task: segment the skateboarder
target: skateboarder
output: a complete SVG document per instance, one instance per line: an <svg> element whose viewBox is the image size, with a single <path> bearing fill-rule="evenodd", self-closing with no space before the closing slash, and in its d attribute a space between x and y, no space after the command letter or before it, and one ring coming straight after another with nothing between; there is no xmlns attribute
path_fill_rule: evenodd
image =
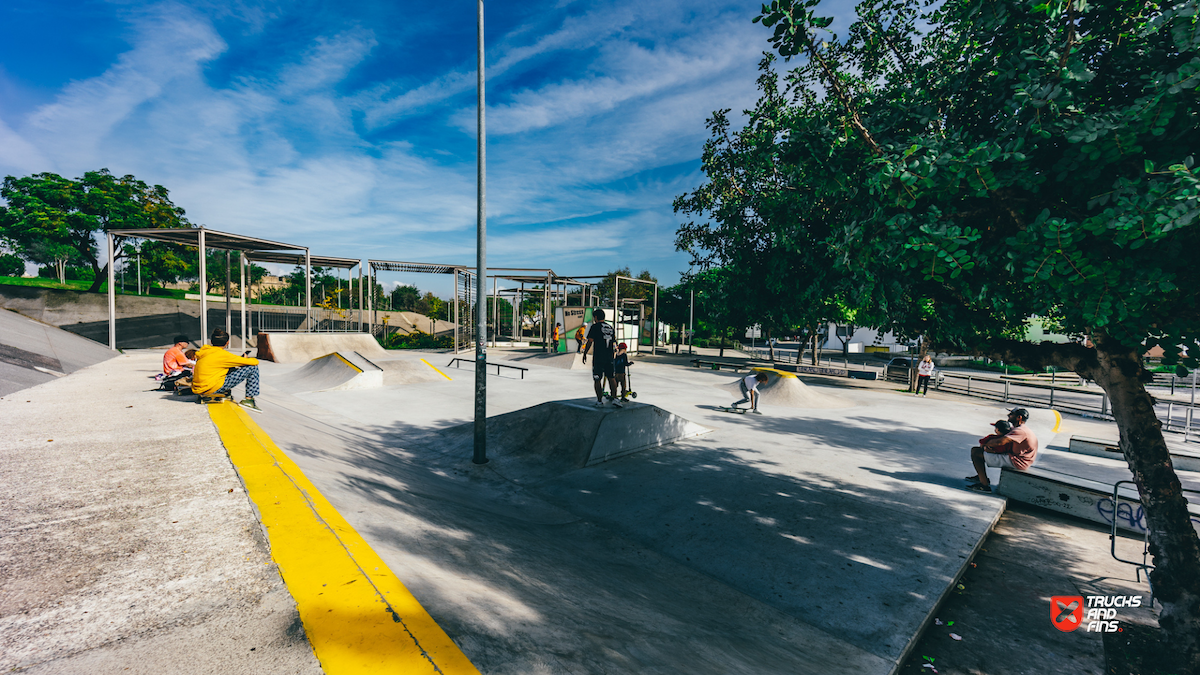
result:
<svg viewBox="0 0 1200 675"><path fill-rule="evenodd" d="M1008 421L1013 428L1002 436L990 436L983 440L978 446L971 448L971 459L977 474L964 478L970 483L967 489L988 493L993 492L986 472L986 467L1001 468L1006 467L1023 472L1033 464L1038 452L1038 439L1026 424L1029 417L1028 411L1022 408L1015 408L1008 414Z"/></svg>
<svg viewBox="0 0 1200 675"><path fill-rule="evenodd" d="M583 350L583 363L586 365L589 351L593 351L593 365L592 369L596 399L595 407L604 407L604 385L607 378L609 391L613 393L613 399L614 405L621 407L619 402L615 398L616 387L614 373L614 343L615 335L613 327L604 321L605 313L602 309L596 309L593 314L594 322L588 331L586 343Z"/></svg>
<svg viewBox="0 0 1200 675"><path fill-rule="evenodd" d="M585 338L585 330L583 326L581 326L575 331L574 338L577 343L577 353L582 352Z"/></svg>
<svg viewBox="0 0 1200 675"><path fill-rule="evenodd" d="M259 371L257 359L238 356L229 352L225 349L230 337L224 329L216 328L211 335L211 345L205 345L197 352L192 385L192 392L201 396L211 396L217 394L232 394L233 387L245 381L245 398L238 404L250 410L261 411L254 400L259 393Z"/></svg>
<svg viewBox="0 0 1200 675"><path fill-rule="evenodd" d="M732 404L730 408L737 409L741 403L751 402L751 412L757 413L758 396L757 385L767 383L768 377L765 373L759 372L748 376L739 381L739 387L743 396L742 399Z"/></svg>

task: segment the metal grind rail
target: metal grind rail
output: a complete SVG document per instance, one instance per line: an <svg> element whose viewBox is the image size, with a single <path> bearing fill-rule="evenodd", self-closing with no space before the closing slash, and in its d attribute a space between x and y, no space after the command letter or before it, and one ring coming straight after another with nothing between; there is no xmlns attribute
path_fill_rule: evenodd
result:
<svg viewBox="0 0 1200 675"><path fill-rule="evenodd" d="M491 362L486 362L486 366L492 366L497 367L497 375L501 374L500 368L505 368L514 369L520 371L522 381L528 368L506 364ZM455 357L447 365L447 367L454 366L457 370L460 362L467 362L474 365L474 359L467 358Z"/></svg>
<svg viewBox="0 0 1200 675"><path fill-rule="evenodd" d="M1112 420L1108 397L1105 392L1073 386L1067 386L1002 377L992 377L967 373L937 371L935 390L1016 404L1051 407L1061 411ZM1156 409L1164 431L1183 433L1185 442L1200 437L1200 421L1193 403L1169 401L1157 403Z"/></svg>

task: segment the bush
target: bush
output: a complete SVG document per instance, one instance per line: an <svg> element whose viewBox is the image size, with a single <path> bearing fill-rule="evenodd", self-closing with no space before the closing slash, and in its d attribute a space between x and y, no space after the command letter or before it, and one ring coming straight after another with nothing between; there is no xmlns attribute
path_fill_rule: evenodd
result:
<svg viewBox="0 0 1200 675"><path fill-rule="evenodd" d="M18 277L23 276L25 268L25 263L23 259L13 254L0 254L0 276L5 276Z"/></svg>
<svg viewBox="0 0 1200 675"><path fill-rule="evenodd" d="M382 342L382 346L386 349L446 349L453 348L453 338L449 336L434 336L418 330L408 334L398 333L392 333L386 336Z"/></svg>

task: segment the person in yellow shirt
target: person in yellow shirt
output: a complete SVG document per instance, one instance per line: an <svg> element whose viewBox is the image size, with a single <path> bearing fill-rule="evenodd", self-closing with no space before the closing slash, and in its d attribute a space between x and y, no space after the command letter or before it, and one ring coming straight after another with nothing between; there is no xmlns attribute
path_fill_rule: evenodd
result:
<svg viewBox="0 0 1200 675"><path fill-rule="evenodd" d="M241 406L254 411L261 411L254 400L259 393L260 377L257 359L238 356L229 352L225 349L230 337L224 329L216 328L211 335L211 344L203 346L196 354L196 361L193 372L192 389L193 393L203 396L211 396L218 393L232 394L233 387L244 381L246 398L239 402Z"/></svg>

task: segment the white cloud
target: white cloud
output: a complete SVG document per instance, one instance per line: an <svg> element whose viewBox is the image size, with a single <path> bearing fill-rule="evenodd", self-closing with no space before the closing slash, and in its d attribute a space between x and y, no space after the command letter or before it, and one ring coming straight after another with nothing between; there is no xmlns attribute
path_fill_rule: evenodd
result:
<svg viewBox="0 0 1200 675"><path fill-rule="evenodd" d="M370 62L380 39L370 29L337 27L275 64L255 62L252 75L234 73L226 85L213 84L204 70L230 49L207 16L178 4L165 2L133 15L133 45L100 76L68 84L53 101L23 118L0 118L0 170L20 174L49 170L72 176L103 167L167 186L192 220L210 227L310 246L319 254L464 263L473 260L475 212L474 153L469 150L475 115L455 97L474 88L473 63L439 74L406 72L392 81L346 90L356 68ZM687 263L673 248L672 197L698 185L698 174L660 168L697 160L706 134L702 123L714 108L751 106L755 63L765 43L748 15L724 15L699 7L623 2L593 5L586 14L565 19L548 31L533 22L499 38L489 65L489 258L494 265L554 267L564 273L602 273L612 266L650 267L667 276ZM404 140L378 140L381 130L420 110L434 120L431 130ZM244 17L247 30L259 30L285 9L244 3L222 17ZM579 72L566 77L529 75L560 53L582 62ZM416 84L393 96L402 81Z"/></svg>

